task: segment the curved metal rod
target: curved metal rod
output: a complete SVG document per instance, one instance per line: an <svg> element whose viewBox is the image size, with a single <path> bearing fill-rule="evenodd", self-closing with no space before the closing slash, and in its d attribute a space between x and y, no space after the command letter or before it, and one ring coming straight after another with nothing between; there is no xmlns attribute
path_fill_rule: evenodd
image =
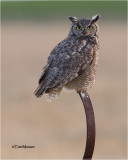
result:
<svg viewBox="0 0 128 160"><path fill-rule="evenodd" d="M87 128L87 132L86 145L84 154L83 159L84 160L91 160L92 158L93 153L95 144L95 120L93 108L90 98L87 92L83 91L79 91L81 92L78 92L83 103L85 111L86 117Z"/></svg>

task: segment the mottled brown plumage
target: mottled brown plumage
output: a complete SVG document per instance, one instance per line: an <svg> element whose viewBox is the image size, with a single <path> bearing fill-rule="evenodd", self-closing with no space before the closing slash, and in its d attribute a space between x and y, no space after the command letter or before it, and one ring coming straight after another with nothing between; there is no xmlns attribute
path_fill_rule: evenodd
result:
<svg viewBox="0 0 128 160"><path fill-rule="evenodd" d="M55 97L59 94L63 87L76 90L78 92L83 90L87 91L90 87L91 88L95 80L95 75L97 63L99 47L98 36L98 29L97 20L99 19L99 15L97 15L89 19L79 18L73 17L69 17L70 21L72 22L70 31L68 37L58 44L52 51L48 59L47 64L44 68L41 76L39 80L39 85L35 92L35 96L39 97L45 93L47 94L50 99L54 98Z"/></svg>

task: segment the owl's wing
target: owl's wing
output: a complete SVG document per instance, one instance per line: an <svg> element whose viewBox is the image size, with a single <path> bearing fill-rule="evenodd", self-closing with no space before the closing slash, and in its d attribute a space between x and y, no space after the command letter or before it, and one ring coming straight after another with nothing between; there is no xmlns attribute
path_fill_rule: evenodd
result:
<svg viewBox="0 0 128 160"><path fill-rule="evenodd" d="M38 82L40 84L45 76L46 76L46 73L49 69L50 63L46 63L48 64L44 67L41 75Z"/></svg>
<svg viewBox="0 0 128 160"><path fill-rule="evenodd" d="M66 42L66 40L64 40L62 41L57 45L56 46L51 52L49 57L48 58L47 65L41 70L43 70L38 82L39 84L42 83L42 82L46 76L49 70L50 70L50 66L53 60L54 61L58 55L56 54L59 53L60 47L60 46L64 46Z"/></svg>
<svg viewBox="0 0 128 160"><path fill-rule="evenodd" d="M77 77L79 72L80 71L84 69L91 63L92 59L92 57L90 53L92 52L92 47L84 51L86 52L82 52L76 51L75 53L70 49L72 48L66 41L63 41L61 45L54 48L50 55L48 59L48 62L45 68L44 69L42 74L39 80L39 85L35 92L35 94L38 98L39 97L46 91L50 89L58 88L62 88L65 84ZM69 46L71 47L69 48L68 48Z"/></svg>

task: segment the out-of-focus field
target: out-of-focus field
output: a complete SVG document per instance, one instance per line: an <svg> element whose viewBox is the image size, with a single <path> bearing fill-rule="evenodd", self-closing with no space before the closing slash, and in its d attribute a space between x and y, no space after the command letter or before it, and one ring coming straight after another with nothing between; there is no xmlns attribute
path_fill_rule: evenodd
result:
<svg viewBox="0 0 128 160"><path fill-rule="evenodd" d="M62 92L58 100L49 103L45 101L45 95L39 99L36 98L33 93L37 86L38 79L41 73L41 69L45 66L48 55L55 45L65 38L68 33L70 22L64 23L60 22L52 23L35 23L29 22L21 23L19 22L11 23L6 22L2 23L2 158L18 159L25 158L36 159L40 158L44 159L49 158L63 158L74 159L82 157L84 150L86 138L86 120L83 106L77 93ZM121 159L126 158L126 24L122 22L105 22L101 24L100 21L100 43L101 49L99 57L95 86L89 92L94 108L96 120L96 142L94 156L95 159L119 158ZM36 149L16 149L12 148L12 145L34 145Z"/></svg>

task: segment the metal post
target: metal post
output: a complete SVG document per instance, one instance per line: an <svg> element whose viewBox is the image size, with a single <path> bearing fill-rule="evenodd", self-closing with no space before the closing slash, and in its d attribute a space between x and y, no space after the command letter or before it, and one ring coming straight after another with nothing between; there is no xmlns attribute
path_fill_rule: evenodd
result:
<svg viewBox="0 0 128 160"><path fill-rule="evenodd" d="M81 92L78 92L83 103L85 111L86 117L87 128L87 132L86 145L84 154L83 159L84 160L90 160L92 159L95 143L95 120L93 108L90 98L87 92L83 91L79 91Z"/></svg>

